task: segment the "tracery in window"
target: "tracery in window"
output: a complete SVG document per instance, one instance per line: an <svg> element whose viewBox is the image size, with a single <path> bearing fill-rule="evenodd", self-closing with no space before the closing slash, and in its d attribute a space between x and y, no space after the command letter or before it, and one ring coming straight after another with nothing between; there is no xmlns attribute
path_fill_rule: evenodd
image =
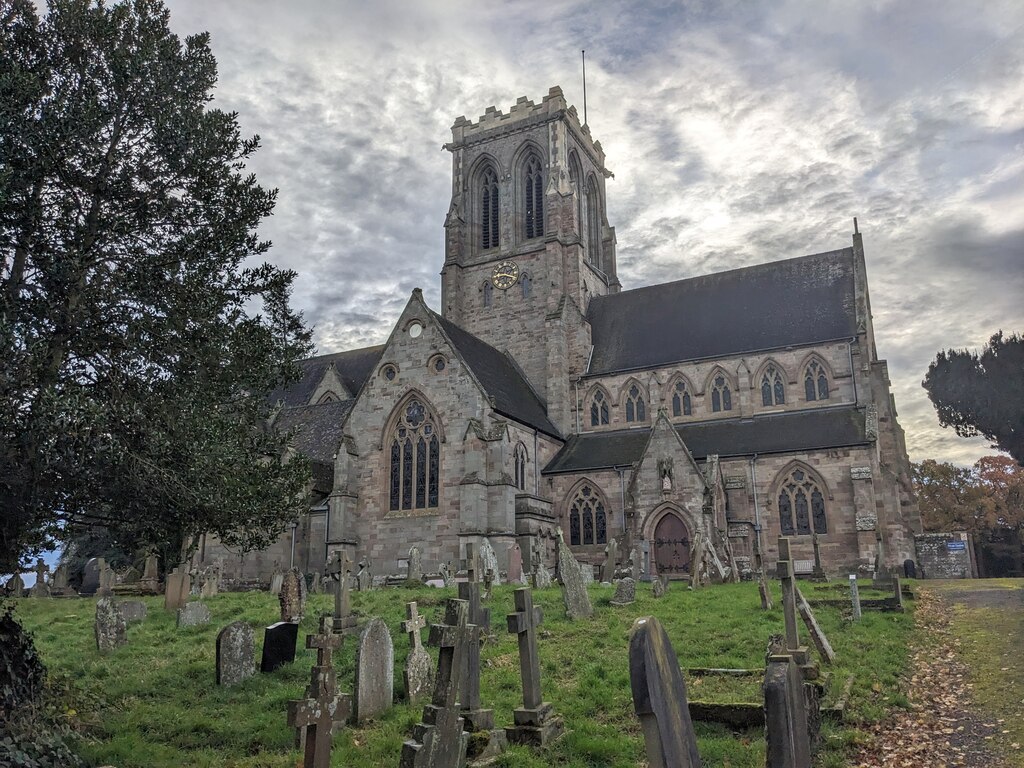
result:
<svg viewBox="0 0 1024 768"><path fill-rule="evenodd" d="M781 531L783 535L808 535L814 533L827 534L827 521L824 494L815 479L804 469L796 468L787 475L779 491L778 504Z"/></svg>
<svg viewBox="0 0 1024 768"><path fill-rule="evenodd" d="M516 445L514 452L514 462L515 484L518 489L524 491L526 490L526 472L528 460L528 455L525 447L521 442Z"/></svg>
<svg viewBox="0 0 1024 768"><path fill-rule="evenodd" d="M628 390L625 405L626 422L642 421L646 421L646 414L645 401L642 393L638 385L633 383Z"/></svg>
<svg viewBox="0 0 1024 768"><path fill-rule="evenodd" d="M677 380L673 388L672 401L672 413L675 417L692 415L692 399L685 381L681 380Z"/></svg>
<svg viewBox="0 0 1024 768"><path fill-rule="evenodd" d="M525 164L523 181L525 194L524 218L525 222L525 235L526 239L542 236L544 232L543 195L544 191L543 174L540 159L535 155L531 155Z"/></svg>
<svg viewBox="0 0 1024 768"><path fill-rule="evenodd" d="M481 248L487 249L499 246L499 193L497 173L492 166L486 166L480 178L480 211L481 233Z"/></svg>
<svg viewBox="0 0 1024 768"><path fill-rule="evenodd" d="M570 545L590 545L607 543L607 525L605 505L600 493L588 483L580 487L568 509Z"/></svg>
<svg viewBox="0 0 1024 768"><path fill-rule="evenodd" d="M435 417L419 398L411 398L401 408L401 412L391 436L389 486L389 506L392 511L435 508L438 504L439 492L439 442Z"/></svg>
<svg viewBox="0 0 1024 768"><path fill-rule="evenodd" d="M590 412L591 422L591 426L605 425L609 424L609 405L605 396L602 390L598 390L594 395L592 399Z"/></svg>
<svg viewBox="0 0 1024 768"><path fill-rule="evenodd" d="M483 303L484 307L488 307L492 306L493 296L493 289L490 282L486 281L483 285Z"/></svg>
<svg viewBox="0 0 1024 768"><path fill-rule="evenodd" d="M766 367L762 377L761 384L762 404L766 406L785 404L785 393L784 380L780 371L776 366L772 364Z"/></svg>
<svg viewBox="0 0 1024 768"><path fill-rule="evenodd" d="M712 409L713 412L729 411L732 409L731 394L731 389L728 382L723 374L717 374L712 381L711 393Z"/></svg>
<svg viewBox="0 0 1024 768"><path fill-rule="evenodd" d="M806 400L810 401L830 399L830 391L827 373L822 365L817 360L812 360L808 365L805 371L805 392Z"/></svg>

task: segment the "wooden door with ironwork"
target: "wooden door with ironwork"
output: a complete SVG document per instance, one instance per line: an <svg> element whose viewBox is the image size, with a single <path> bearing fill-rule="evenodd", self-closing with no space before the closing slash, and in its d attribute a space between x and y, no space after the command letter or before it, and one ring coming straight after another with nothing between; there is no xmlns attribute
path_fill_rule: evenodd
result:
<svg viewBox="0 0 1024 768"><path fill-rule="evenodd" d="M654 557L658 576L665 575L670 577L680 577L690 574L690 535L683 521L676 515L668 512L657 524L654 535Z"/></svg>

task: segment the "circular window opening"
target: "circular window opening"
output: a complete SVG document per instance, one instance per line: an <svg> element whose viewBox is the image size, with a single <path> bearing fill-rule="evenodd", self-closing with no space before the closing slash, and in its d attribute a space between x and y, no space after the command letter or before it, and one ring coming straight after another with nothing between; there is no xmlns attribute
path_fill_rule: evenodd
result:
<svg viewBox="0 0 1024 768"><path fill-rule="evenodd" d="M442 357L437 357L434 362L434 367L437 372L441 372L445 370L446 366L446 360Z"/></svg>
<svg viewBox="0 0 1024 768"><path fill-rule="evenodd" d="M388 381L392 381L396 378L397 374L397 369L393 366L389 365L384 368L383 373L385 377Z"/></svg>
<svg viewBox="0 0 1024 768"><path fill-rule="evenodd" d="M413 322L408 328L408 332L411 338L418 338L422 334L423 326L418 322Z"/></svg>

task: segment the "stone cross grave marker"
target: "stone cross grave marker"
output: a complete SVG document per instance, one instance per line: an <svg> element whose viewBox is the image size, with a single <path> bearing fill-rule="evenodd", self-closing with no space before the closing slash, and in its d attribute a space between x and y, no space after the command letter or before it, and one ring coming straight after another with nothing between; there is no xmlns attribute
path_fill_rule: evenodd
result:
<svg viewBox="0 0 1024 768"><path fill-rule="evenodd" d="M799 669L790 655L771 655L768 660L764 683L766 754L766 768L811 768L811 751L803 679Z"/></svg>
<svg viewBox="0 0 1024 768"><path fill-rule="evenodd" d="M761 602L761 606L762 610L772 610L773 606L773 603L763 567L759 570L758 579L758 585Z"/></svg>
<svg viewBox="0 0 1024 768"><path fill-rule="evenodd" d="M292 568L283 574L281 586L278 595L280 607L280 621L300 622L304 614L304 592L304 579L298 569Z"/></svg>
<svg viewBox="0 0 1024 768"><path fill-rule="evenodd" d="M115 602L112 598L101 598L97 601L94 627L97 647L100 652L106 652L111 651L127 643L126 628L126 623Z"/></svg>
<svg viewBox="0 0 1024 768"><path fill-rule="evenodd" d="M373 618L368 623L359 638L356 654L356 673L353 697L354 703L352 717L353 723L360 723L375 718L385 712L393 705L393 690L394 651L392 638L384 621L379 618Z"/></svg>
<svg viewBox="0 0 1024 768"><path fill-rule="evenodd" d="M859 621L862 615L857 578L856 574L850 574L849 577L850 592L852 605L853 621Z"/></svg>
<svg viewBox="0 0 1024 768"><path fill-rule="evenodd" d="M261 673L270 673L287 663L294 662L297 640L298 624L291 622L279 622L265 628L265 634L260 669Z"/></svg>
<svg viewBox="0 0 1024 768"><path fill-rule="evenodd" d="M178 628L197 626L207 624L211 618L211 614L209 609L203 602L193 601L187 603L177 611L176 623Z"/></svg>
<svg viewBox="0 0 1024 768"><path fill-rule="evenodd" d="M605 547L605 559L601 567L601 573L600 578L602 583L612 583L615 577L616 562L618 557L617 540L612 538Z"/></svg>
<svg viewBox="0 0 1024 768"><path fill-rule="evenodd" d="M416 602L411 602L406 605L407 619L401 625L402 631L408 634L410 643L410 649L403 674L407 700L414 704L430 693L432 680L431 657L422 644L420 630L426 626L426 619L419 614Z"/></svg>
<svg viewBox="0 0 1024 768"><path fill-rule="evenodd" d="M800 590L797 587L796 592L797 605L799 613L823 662L831 665L835 659L835 653L827 637L818 624L812 609Z"/></svg>
<svg viewBox="0 0 1024 768"><path fill-rule="evenodd" d="M610 602L614 606L622 606L631 604L635 602L636 592L636 582L630 577L625 577L617 582L615 592Z"/></svg>
<svg viewBox="0 0 1024 768"><path fill-rule="evenodd" d="M462 667L462 657L469 642L468 617L468 603L462 600L449 599L446 604L444 623L431 625L428 644L439 649L437 670L431 702L424 707L423 722L415 726L413 739L404 742L399 768L461 768L465 762L468 737L463 731L463 722L457 701Z"/></svg>
<svg viewBox="0 0 1024 768"><path fill-rule="evenodd" d="M557 532L558 576L562 586L562 593L567 617L572 620L589 617L593 614L593 608L577 562L565 542L560 527Z"/></svg>
<svg viewBox="0 0 1024 768"><path fill-rule="evenodd" d="M517 543L513 542L508 548L507 552L508 566L508 582L512 584L523 584L523 560L521 548Z"/></svg>
<svg viewBox="0 0 1024 768"><path fill-rule="evenodd" d="M306 648L317 650L317 664L311 669L311 680L304 699L288 701L287 723L290 727L303 729L305 733L303 768L329 768L333 731L347 720L351 706L351 698L346 694L338 692L336 676L332 661L332 653L341 647L343 636L327 631L323 625L319 634L306 636Z"/></svg>
<svg viewBox="0 0 1024 768"><path fill-rule="evenodd" d="M494 729L493 710L483 710L480 705L480 649L481 641L490 628L490 609L482 607L479 579L482 562L472 542L465 545L466 553L467 581L458 583L459 598L467 602L469 640L462 658L463 667L460 674L461 685L460 694L461 713L466 730L472 732Z"/></svg>
<svg viewBox="0 0 1024 768"><path fill-rule="evenodd" d="M641 722L648 761L651 768L699 768L701 763L687 701L686 688L677 657L666 632L657 617L638 618L631 629L629 652L630 681L635 711Z"/></svg>
<svg viewBox="0 0 1024 768"><path fill-rule="evenodd" d="M35 566L36 576L35 583L29 592L29 596L35 598L51 597L50 587L47 583L48 568L42 558L38 558Z"/></svg>
<svg viewBox="0 0 1024 768"><path fill-rule="evenodd" d="M514 710L514 726L506 729L506 736L512 743L541 746L550 742L560 736L564 727L562 720L554 715L552 704L543 701L541 685L541 669L537 641L537 629L542 622L543 616L541 608L533 605L531 589L521 588L514 591L514 604L517 611L507 615L507 626L510 633L517 635L523 696L523 707Z"/></svg>
<svg viewBox="0 0 1024 768"><path fill-rule="evenodd" d="M176 612L184 605L190 592L190 574L181 566L176 566L171 573L166 575L165 584L165 610Z"/></svg>
<svg viewBox="0 0 1024 768"><path fill-rule="evenodd" d="M350 577L351 561L347 554L335 549L328 568L328 573L334 581L335 603L332 626L334 632L346 633L354 631L357 621L351 612L350 587Z"/></svg>
<svg viewBox="0 0 1024 768"><path fill-rule="evenodd" d="M827 581L827 577L823 568L821 556L820 545L818 534L814 533L812 537L812 541L814 558L814 564L812 574L813 581Z"/></svg>
<svg viewBox="0 0 1024 768"><path fill-rule="evenodd" d="M238 684L255 674L255 637L252 628L244 621L235 621L223 628L218 634L216 641L216 684L228 687Z"/></svg>
<svg viewBox="0 0 1024 768"><path fill-rule="evenodd" d="M408 555L408 562L407 579L410 581L421 582L423 577L423 566L421 549L414 544L410 549Z"/></svg>
<svg viewBox="0 0 1024 768"><path fill-rule="evenodd" d="M798 664L803 665L807 663L807 648L800 645L798 627L798 615L794 569L791 557L790 542L789 537L779 537L778 542L779 557L777 566L778 570L778 576L782 584L783 604L787 650Z"/></svg>
<svg viewBox="0 0 1024 768"><path fill-rule="evenodd" d="M635 581L639 580L641 573L641 553L638 546L634 546L631 550L629 559L630 573L631 578Z"/></svg>

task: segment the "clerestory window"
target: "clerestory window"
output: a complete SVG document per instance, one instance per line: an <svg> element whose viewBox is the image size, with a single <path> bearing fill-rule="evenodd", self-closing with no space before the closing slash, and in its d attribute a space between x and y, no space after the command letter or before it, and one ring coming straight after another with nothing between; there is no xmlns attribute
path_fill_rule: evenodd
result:
<svg viewBox="0 0 1024 768"><path fill-rule="evenodd" d="M769 406L783 404L785 403L785 392L784 381L781 373L777 367L773 365L769 365L766 369L762 377L761 386L762 402L764 406Z"/></svg>
<svg viewBox="0 0 1024 768"><path fill-rule="evenodd" d="M805 392L806 400L810 401L830 399L830 391L828 377L822 365L816 361L811 361L808 365L805 371Z"/></svg>
<svg viewBox="0 0 1024 768"><path fill-rule="evenodd" d="M590 412L591 420L591 426L605 425L609 424L609 405L603 392L599 389L594 395L592 399Z"/></svg>
<svg viewBox="0 0 1024 768"><path fill-rule="evenodd" d="M599 492L589 484L585 484L578 491L569 507L568 513L569 523L569 537L571 545L590 545L607 543L607 525L605 504Z"/></svg>
<svg viewBox="0 0 1024 768"><path fill-rule="evenodd" d="M391 511L437 508L439 501L439 470L440 456L436 420L430 409L418 398L411 398L401 409L401 413L391 436L390 456L389 491L390 507Z"/></svg>
<svg viewBox="0 0 1024 768"><path fill-rule="evenodd" d="M827 523L824 494L818 484L807 471L798 468L792 471L785 479L780 490L778 500L781 531L783 535L808 535L813 533L822 534L827 533Z"/></svg>
<svg viewBox="0 0 1024 768"><path fill-rule="evenodd" d="M625 404L626 422L636 422L646 421L646 410L644 397L640 389L636 384L632 384L628 390Z"/></svg>
<svg viewBox="0 0 1024 768"><path fill-rule="evenodd" d="M731 411L732 407L731 394L731 389L724 375L719 374L713 379L711 392L712 408L712 412Z"/></svg>
<svg viewBox="0 0 1024 768"><path fill-rule="evenodd" d="M672 412L675 417L692 415L692 399L687 386L686 382L680 380L675 383L672 398Z"/></svg>

